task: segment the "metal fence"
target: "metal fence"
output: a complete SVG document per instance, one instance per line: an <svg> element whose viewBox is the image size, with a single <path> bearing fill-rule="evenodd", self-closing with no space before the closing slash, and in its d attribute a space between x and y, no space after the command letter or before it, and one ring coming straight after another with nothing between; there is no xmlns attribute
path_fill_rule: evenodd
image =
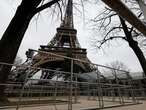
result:
<svg viewBox="0 0 146 110"><path fill-rule="evenodd" d="M33 66L28 63L25 63L20 65L16 65L12 64L14 72L10 74L11 79L16 78L17 75L21 73L23 80L17 80L13 81L11 80L4 84L0 84L0 86L5 86L5 95L8 97L9 103L1 105L1 108L11 109L16 110L21 109L25 110L26 105L27 106L26 110L29 109L39 109L34 107L39 106L44 107L50 110L73 110L90 109L92 108L97 109L101 109L109 107L114 107L132 104L138 104L139 102L138 98L140 97L139 93L145 94L145 87L142 93L142 89L135 86L131 77L128 76L131 74L126 71L119 70L112 68L100 65L94 64L76 59L50 53L49 54L59 57L69 59L70 63L70 71L66 72L58 70L52 70L54 69ZM92 67L93 67L93 70L86 73L77 72L79 73L74 72L76 67L74 67L74 63L79 64L86 63ZM1 62L1 65L12 65L5 63ZM22 76L22 71L19 70L25 70ZM48 78L50 74L53 77Z"/></svg>

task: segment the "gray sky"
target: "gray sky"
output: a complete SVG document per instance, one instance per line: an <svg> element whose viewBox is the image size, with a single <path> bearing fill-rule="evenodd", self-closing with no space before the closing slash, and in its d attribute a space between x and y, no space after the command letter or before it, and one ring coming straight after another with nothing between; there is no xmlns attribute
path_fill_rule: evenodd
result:
<svg viewBox="0 0 146 110"><path fill-rule="evenodd" d="M91 45L91 41L94 35L95 38L95 33L89 29L88 25L85 25L87 24L83 22L83 18L81 14L78 12L77 16L74 17L74 25L78 32L77 36L80 43L83 48L87 48L88 56L89 59L94 63L104 65L113 61L117 61L116 60L120 61L124 63L128 66L131 71L141 71L141 68L139 63L135 55L131 49L129 48L127 43L123 42L119 44L115 43L114 46L104 49L104 53L103 51L96 50L95 51ZM35 18L32 20L27 31L25 35L22 43L18 53L20 57L25 58L25 52L29 49L27 48L38 49L40 45L46 45L51 39L55 34L56 30L56 27L59 27L60 22L56 18L55 20L51 20L50 14L47 13L50 13L46 10L47 11L44 11L36 22ZM2 35L9 23L13 16L15 12L16 8L21 0L1 0L0 7L0 36L2 36ZM92 6L88 5L86 10L84 11L86 12L85 15L88 19L96 13L104 6L101 3L97 6ZM97 37L100 36L99 32L98 34L97 32Z"/></svg>

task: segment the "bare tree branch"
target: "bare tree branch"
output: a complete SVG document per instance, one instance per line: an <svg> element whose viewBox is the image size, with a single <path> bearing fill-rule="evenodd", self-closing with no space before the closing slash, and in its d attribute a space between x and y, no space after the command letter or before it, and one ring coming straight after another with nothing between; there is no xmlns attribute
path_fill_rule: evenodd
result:
<svg viewBox="0 0 146 110"><path fill-rule="evenodd" d="M59 2L60 1L62 0L53 0L49 2L43 5L42 5L34 10L34 14L35 14L53 5L54 4Z"/></svg>

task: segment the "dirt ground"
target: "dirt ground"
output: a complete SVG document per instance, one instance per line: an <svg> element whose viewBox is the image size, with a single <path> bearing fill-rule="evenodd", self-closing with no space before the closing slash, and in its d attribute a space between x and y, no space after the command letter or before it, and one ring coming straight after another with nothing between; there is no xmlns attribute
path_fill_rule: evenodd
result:
<svg viewBox="0 0 146 110"><path fill-rule="evenodd" d="M29 106L25 107L27 106L24 107L20 106L19 109L17 109L17 110L64 110L68 110L68 103L64 104L45 104ZM74 108L71 110L87 110L87 108L92 109L90 108L95 108L99 107L99 104L97 100L87 100L87 98L83 97L81 97L78 101L78 103L74 104L72 104L72 108ZM126 105L131 103L127 102L129 103L125 103L125 106L116 107L110 108L105 108L105 110L146 110L146 101L141 101L140 100L141 104L131 105ZM106 97L105 99L106 101L104 101L104 106L108 107L111 106L118 106L119 104L119 102L117 101L113 102L108 100L108 102ZM8 108L10 107L6 107L2 109L5 110L16 110L17 107Z"/></svg>
<svg viewBox="0 0 146 110"><path fill-rule="evenodd" d="M142 104L135 105L127 106L120 107L112 108L104 109L107 110L146 110L146 101L142 101Z"/></svg>

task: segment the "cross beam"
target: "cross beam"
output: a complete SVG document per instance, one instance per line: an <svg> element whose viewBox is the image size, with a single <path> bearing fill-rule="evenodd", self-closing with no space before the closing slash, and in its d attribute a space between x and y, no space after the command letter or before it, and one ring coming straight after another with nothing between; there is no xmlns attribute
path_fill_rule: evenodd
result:
<svg viewBox="0 0 146 110"><path fill-rule="evenodd" d="M116 14L118 14L132 25L138 30L146 36L146 25L138 18L136 18L138 17L134 15L127 6L125 6L123 2L120 1L122 0L102 0L102 1L115 11L118 13Z"/></svg>

